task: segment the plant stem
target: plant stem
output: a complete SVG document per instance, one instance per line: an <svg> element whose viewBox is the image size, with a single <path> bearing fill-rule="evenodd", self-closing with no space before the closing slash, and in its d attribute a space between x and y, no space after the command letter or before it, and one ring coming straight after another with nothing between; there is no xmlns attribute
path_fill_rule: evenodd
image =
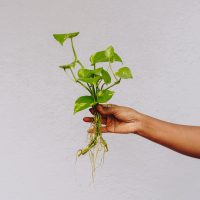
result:
<svg viewBox="0 0 200 200"><path fill-rule="evenodd" d="M70 38L72 50L74 55L75 61L77 61L77 56L76 52L74 48L73 40L74 39Z"/></svg>
<svg viewBox="0 0 200 200"><path fill-rule="evenodd" d="M114 71L113 71L111 66L111 62L109 62L109 67L113 75L116 80L117 82L118 80L116 76L115 77Z"/></svg>
<svg viewBox="0 0 200 200"><path fill-rule="evenodd" d="M74 73L73 72L73 71L70 67L70 70L75 81L77 81L77 80Z"/></svg>
<svg viewBox="0 0 200 200"><path fill-rule="evenodd" d="M80 61L78 60L76 52L74 46L72 38L69 40L71 41L71 45L74 56L75 62L79 63L80 64L83 69L84 67ZM70 67L70 70L75 81L76 82L83 86L86 90L88 90L91 95L92 95L92 93L89 87L88 89L87 86L86 86L81 82L78 80L77 79L74 74L72 69Z"/></svg>
<svg viewBox="0 0 200 200"><path fill-rule="evenodd" d="M90 89L88 88L86 88L88 87L81 82L82 81L77 80L77 79L74 74L72 69L70 67L70 70L74 79L74 81L80 84L81 85L92 95L92 93Z"/></svg>
<svg viewBox="0 0 200 200"><path fill-rule="evenodd" d="M101 89L102 91L105 84L104 82L101 87Z"/></svg>
<svg viewBox="0 0 200 200"><path fill-rule="evenodd" d="M83 64L82 64L80 60L78 60L78 57L74 47L73 40L71 37L71 45L74 56L75 63L76 62L82 67L80 68L85 68Z"/></svg>
<svg viewBox="0 0 200 200"><path fill-rule="evenodd" d="M115 82L105 89L105 90L109 89L114 86L120 83L121 79L121 78Z"/></svg>
<svg viewBox="0 0 200 200"><path fill-rule="evenodd" d="M82 64L80 60L75 61L82 67L80 68L85 68L83 64Z"/></svg>
<svg viewBox="0 0 200 200"><path fill-rule="evenodd" d="M97 91L95 89L94 84L92 84L93 93L94 95L93 96L95 100L96 102L97 100L96 93ZM94 72L96 68L95 64L94 63ZM95 76L93 73L93 78ZM96 87L96 89L97 89L97 88Z"/></svg>
<svg viewBox="0 0 200 200"><path fill-rule="evenodd" d="M91 95L93 95L91 90L88 88L86 88L88 87L84 85L81 81L77 80L76 81L76 82L83 86Z"/></svg>

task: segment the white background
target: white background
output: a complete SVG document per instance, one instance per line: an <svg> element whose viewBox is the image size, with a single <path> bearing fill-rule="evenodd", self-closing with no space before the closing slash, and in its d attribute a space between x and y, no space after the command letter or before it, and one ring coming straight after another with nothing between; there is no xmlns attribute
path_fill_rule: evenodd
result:
<svg viewBox="0 0 200 200"><path fill-rule="evenodd" d="M95 183L91 185L91 171L88 157L81 157L75 165L75 155L77 150L85 145L86 133L89 124L82 123L82 117L91 114L87 111L73 115L73 105L76 98L84 93L83 89L71 82L63 71L56 66L72 61L72 53L68 42L63 48L53 39L52 34L79 31L80 35L74 40L79 57L89 67L89 57L93 52L101 50L112 44L123 59L125 64L133 70L134 79L125 81L119 86L115 88L116 93L111 102L120 105L130 106L141 112L170 122L195 125L200 125L200 23L200 0L129 0L125 1L115 0L106 1L88 0L59 0L55 1L45 0L0 0L0 200L96 200L107 199L112 200L135 199L146 200L169 199L184 200L200 198L200 160L184 156L135 135L104 135L110 149L106 156L104 166L97 170Z"/></svg>

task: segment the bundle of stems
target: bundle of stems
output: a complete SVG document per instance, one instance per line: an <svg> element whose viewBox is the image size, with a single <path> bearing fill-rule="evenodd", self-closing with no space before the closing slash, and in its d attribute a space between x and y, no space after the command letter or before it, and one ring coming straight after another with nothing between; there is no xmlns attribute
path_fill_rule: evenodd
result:
<svg viewBox="0 0 200 200"><path fill-rule="evenodd" d="M100 164L101 164L104 158L104 154L108 151L108 146L106 142L102 136L101 126L101 114L98 112L97 107L98 103L107 103L112 97L115 92L110 90L110 89L121 82L121 79L127 79L132 78L131 70L127 67L121 67L115 73L112 67L112 63L117 62L123 63L119 55L117 54L112 46L108 46L105 50L96 52L90 56L91 67L87 68L85 67L78 57L77 53L74 46L73 38L80 34L77 32L72 33L58 34L53 34L54 37L62 46L66 40L70 40L72 51L74 56L73 61L69 64L58 66L66 72L70 71L71 75L71 79L82 87L87 91L88 95L79 97L75 102L74 109L74 114L85 109L92 107L94 112L93 120L90 127L93 131L89 134L88 138L88 142L87 146L77 151L77 157L89 153L90 159L92 166L92 174L94 174L96 167L96 162L99 154L102 153ZM106 63L108 64L107 69L103 67L97 67L98 62L99 64ZM77 73L74 71L78 68ZM114 81L111 80L114 79Z"/></svg>

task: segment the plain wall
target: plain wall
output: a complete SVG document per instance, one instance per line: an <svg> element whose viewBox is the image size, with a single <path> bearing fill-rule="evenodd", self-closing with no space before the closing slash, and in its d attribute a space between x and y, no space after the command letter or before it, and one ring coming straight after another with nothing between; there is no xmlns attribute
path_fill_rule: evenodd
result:
<svg viewBox="0 0 200 200"><path fill-rule="evenodd" d="M80 31L80 35L75 40L75 47L82 62L89 66L89 56L96 51L102 50L112 44L117 52L124 60L124 64L132 69L135 79L124 81L115 89L116 93L111 102L113 103L132 107L141 112L166 121L183 124L200 125L200 15L200 0L129 0L125 1L115 0L106 1L88 0L58 0L54 1L46 0L0 0L0 200L67 200L94 200L107 199L111 200L134 199L146 200L169 199L184 200L200 198L200 161L180 154L133 134L125 135L104 135L110 150L106 155L103 167L97 170L94 184L91 183L91 170L88 156L82 157L75 163L76 151L85 145L86 131L89 125L82 121L82 117L90 115L87 110L73 116L73 107L76 97L86 94L83 89L73 83L58 66L70 62L73 55L68 41L62 48L52 37L52 33L60 33ZM116 65L116 69L121 65Z"/></svg>

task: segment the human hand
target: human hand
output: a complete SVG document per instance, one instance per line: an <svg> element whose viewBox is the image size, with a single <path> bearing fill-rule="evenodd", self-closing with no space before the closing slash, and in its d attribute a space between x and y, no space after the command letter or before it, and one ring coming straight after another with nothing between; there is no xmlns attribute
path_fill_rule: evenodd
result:
<svg viewBox="0 0 200 200"><path fill-rule="evenodd" d="M98 104L97 107L97 111L101 114L102 120L102 125L101 129L102 133L110 132L111 133L119 133L123 134L134 133L138 131L140 127L141 121L140 121L142 114L131 108L112 104ZM93 117L85 117L84 116L83 121L87 122L91 122L93 121ZM94 110L91 108L89 109L92 114L94 114ZM92 133L94 129L90 128L88 132Z"/></svg>

